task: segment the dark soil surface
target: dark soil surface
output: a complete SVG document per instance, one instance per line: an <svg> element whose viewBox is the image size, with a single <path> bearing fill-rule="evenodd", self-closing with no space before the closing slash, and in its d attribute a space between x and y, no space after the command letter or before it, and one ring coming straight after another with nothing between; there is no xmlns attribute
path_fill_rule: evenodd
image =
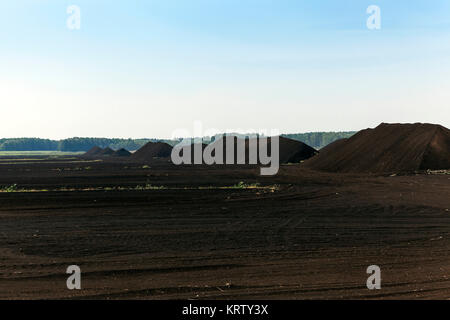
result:
<svg viewBox="0 0 450 320"><path fill-rule="evenodd" d="M128 159L108 160L91 160L76 158L45 159L40 156L27 159L12 158L0 160L0 232L0 299L77 298L102 299L337 299L450 299L450 174L425 174L394 176L377 176L315 172L304 168L302 164L281 166L278 176L261 178L258 166L174 166L162 159L151 164L132 162ZM71 291L66 288L66 267L74 264L80 266L82 273L82 290ZM371 265L379 265L382 273L382 290L368 290L366 268Z"/></svg>

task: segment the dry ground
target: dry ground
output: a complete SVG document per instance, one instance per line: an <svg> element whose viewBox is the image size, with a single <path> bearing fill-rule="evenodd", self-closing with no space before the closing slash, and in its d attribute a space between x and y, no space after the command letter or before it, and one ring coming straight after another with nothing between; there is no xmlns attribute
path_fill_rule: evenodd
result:
<svg viewBox="0 0 450 320"><path fill-rule="evenodd" d="M257 168L174 167L163 161L150 165L123 162L83 161L75 158L45 160L35 159L1 159L0 164L0 184L5 192L0 192L0 299L75 298L112 299L312 299L393 298L450 299L450 175L417 175L384 177L330 174L308 171L300 165L283 166L276 177L259 177ZM72 264L80 265L82 272L82 291L69 291L66 287L66 267ZM370 291L366 288L366 268L374 263L382 269L382 290ZM230 188L241 181L250 184L252 188ZM258 182L261 188L253 188Z"/></svg>

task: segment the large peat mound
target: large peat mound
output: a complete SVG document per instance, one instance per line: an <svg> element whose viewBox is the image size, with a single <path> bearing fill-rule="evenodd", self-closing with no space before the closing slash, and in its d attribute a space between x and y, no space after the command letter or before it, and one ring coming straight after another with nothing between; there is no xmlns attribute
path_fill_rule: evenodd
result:
<svg viewBox="0 0 450 320"><path fill-rule="evenodd" d="M363 130L348 139L339 140L321 150L320 154L306 162L305 166L313 169L334 172L394 173L409 172L429 169L433 170L450 169L450 130L440 125L418 123L414 124L389 124L383 123L374 129Z"/></svg>
<svg viewBox="0 0 450 320"><path fill-rule="evenodd" d="M166 158L171 156L172 148L169 144L161 142L149 142L132 154L131 159L139 161L149 161L155 158Z"/></svg>
<svg viewBox="0 0 450 320"><path fill-rule="evenodd" d="M253 152L254 156L253 160L260 164L260 146L262 142L267 145L267 151L262 153L272 157L272 137L245 138L241 138L231 135L218 139L207 146L209 148L220 149L220 145L222 144L223 150L222 155L215 158L223 159L223 163L229 163L227 160L227 156L232 159L234 164L238 164L238 152L243 152L240 159L245 160L245 164L251 163L250 158L250 153ZM310 158L318 153L315 149L301 142L283 137L279 137L279 163L297 163ZM231 151L231 155L227 154L227 145L235 147ZM210 153L215 157L215 150ZM207 147L205 144L202 149Z"/></svg>

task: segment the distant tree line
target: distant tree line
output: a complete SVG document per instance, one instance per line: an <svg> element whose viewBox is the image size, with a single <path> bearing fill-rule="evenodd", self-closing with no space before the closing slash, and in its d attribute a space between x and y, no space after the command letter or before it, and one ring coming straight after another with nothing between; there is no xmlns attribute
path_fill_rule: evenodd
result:
<svg viewBox="0 0 450 320"><path fill-rule="evenodd" d="M313 132L309 133L289 134L283 134L284 137L300 141L316 149L320 149L333 142L340 139L345 138L349 138L357 132L349 131L347 132Z"/></svg>
<svg viewBox="0 0 450 320"><path fill-rule="evenodd" d="M99 138L72 138L61 140L54 140L35 138L24 138L0 139L0 151L56 151L77 152L86 151L94 146L98 146L103 148L108 147L116 150L119 149L124 148L128 150L137 150L149 141L160 141L157 139L121 139Z"/></svg>
<svg viewBox="0 0 450 320"><path fill-rule="evenodd" d="M35 138L14 138L0 139L0 151L54 151L77 152L87 151L94 146L98 146L104 148L109 147L115 150L123 148L131 151L138 149L150 141L154 142L163 141L173 146L181 140L142 139L129 139L107 138L80 138L76 137L62 140L55 140ZM336 140L352 136L356 132L316 132L312 133L292 134L284 134L282 136L303 142L317 149L319 149Z"/></svg>
<svg viewBox="0 0 450 320"><path fill-rule="evenodd" d="M51 140L47 139L29 138L14 138L12 139L0 139L0 151L53 151L58 149L58 141Z"/></svg>

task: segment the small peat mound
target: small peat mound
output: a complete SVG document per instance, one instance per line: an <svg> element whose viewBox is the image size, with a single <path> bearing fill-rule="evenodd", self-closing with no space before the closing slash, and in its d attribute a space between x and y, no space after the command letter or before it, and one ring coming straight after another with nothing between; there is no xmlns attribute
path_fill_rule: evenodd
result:
<svg viewBox="0 0 450 320"><path fill-rule="evenodd" d="M114 156L117 157L130 157L131 155L131 153L127 150L123 148L120 149L116 151L115 150Z"/></svg>
<svg viewBox="0 0 450 320"><path fill-rule="evenodd" d="M318 151L306 144L302 142L295 140L283 137L279 137L279 145L280 163L298 163L302 161L306 160L318 154Z"/></svg>
<svg viewBox="0 0 450 320"><path fill-rule="evenodd" d="M102 150L97 154L95 155L97 156L106 157L113 156L115 155L115 151L108 147Z"/></svg>
<svg viewBox="0 0 450 320"><path fill-rule="evenodd" d="M150 161L155 158L167 158L171 156L172 148L169 144L161 142L149 142L131 155L131 159L138 161Z"/></svg>
<svg viewBox="0 0 450 320"><path fill-rule="evenodd" d="M103 149L97 146L94 146L81 156L86 157L94 157L99 155L103 150Z"/></svg>
<svg viewBox="0 0 450 320"><path fill-rule="evenodd" d="M389 124L383 123L374 129L362 130L350 138L339 140L322 149L318 155L306 162L305 166L312 169L332 172L377 173L404 173L422 170L438 170L450 168L450 130L440 125L418 123L412 124Z"/></svg>

